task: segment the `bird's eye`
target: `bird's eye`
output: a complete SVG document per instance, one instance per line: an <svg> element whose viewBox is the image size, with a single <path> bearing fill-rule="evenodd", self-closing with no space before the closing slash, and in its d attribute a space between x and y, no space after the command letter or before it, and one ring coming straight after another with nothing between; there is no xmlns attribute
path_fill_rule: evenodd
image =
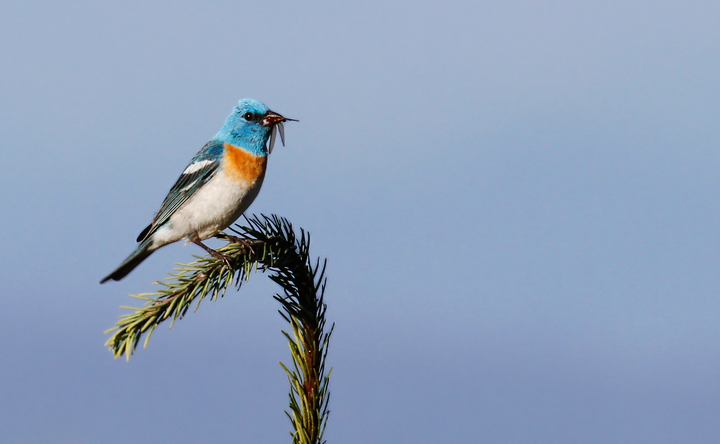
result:
<svg viewBox="0 0 720 444"><path fill-rule="evenodd" d="M244 119L248 121L252 121L255 120L255 114L251 112L246 112L243 116Z"/></svg>

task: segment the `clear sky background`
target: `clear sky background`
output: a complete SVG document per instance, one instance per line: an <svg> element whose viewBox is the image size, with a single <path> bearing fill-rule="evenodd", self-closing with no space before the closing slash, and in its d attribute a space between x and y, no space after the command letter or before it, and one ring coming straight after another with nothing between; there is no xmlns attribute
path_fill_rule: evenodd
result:
<svg viewBox="0 0 720 444"><path fill-rule="evenodd" d="M0 443L288 443L287 383L278 362L290 360L273 284L260 273L244 288L189 315L169 330L163 325L130 361L114 360L103 344L123 305L137 303L126 295L150 291L172 266L202 252L195 246L172 245L159 251L121 283L98 284L129 252L187 162L218 129L239 98L252 97L301 122L286 124L287 147L276 146L262 192L250 212L282 215L313 233L313 254L329 258L328 317L336 323L328 364L333 367L328 443L716 443L720 441L720 204L720 7L716 1L486 1L366 2L5 1L0 6L0 131L3 146L0 167L0 283Z"/></svg>

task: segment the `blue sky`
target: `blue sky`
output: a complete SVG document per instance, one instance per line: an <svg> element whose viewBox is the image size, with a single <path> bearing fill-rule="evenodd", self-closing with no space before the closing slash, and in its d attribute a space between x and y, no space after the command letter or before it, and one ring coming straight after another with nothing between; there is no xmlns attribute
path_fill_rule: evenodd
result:
<svg viewBox="0 0 720 444"><path fill-rule="evenodd" d="M150 345L127 362L113 359L102 343L131 294L145 292L177 262L188 262L198 247L174 245L161 249L121 283L98 284L134 247L134 241L190 158L215 134L238 99L250 96L301 122L286 124L287 146L274 150L263 189L250 212L282 215L313 233L313 254L328 258L328 317L337 324L330 349L332 411L326 437L330 443L716 443L720 436L719 221L720 8L715 2L448 1L444 2L62 2L6 2L0 5L0 132L5 147L0 168L2 304L0 315L0 441L16 443L287 442L286 383L279 362L290 360L271 281L255 275L246 287L153 334Z"/></svg>

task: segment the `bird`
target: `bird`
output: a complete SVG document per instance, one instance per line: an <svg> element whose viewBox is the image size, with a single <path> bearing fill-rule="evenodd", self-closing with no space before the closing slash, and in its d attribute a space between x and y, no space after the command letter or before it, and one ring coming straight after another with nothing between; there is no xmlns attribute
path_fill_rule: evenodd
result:
<svg viewBox="0 0 720 444"><path fill-rule="evenodd" d="M221 255L203 244L202 240L212 237L229 226L245 212L259 193L266 171L268 154L272 152L278 129L284 146L284 122L297 120L283 117L255 99L246 98L240 100L216 135L194 156L170 190L152 221L138 236L139 246L117 268L101 280L101 284L111 280L120 281L156 250L164 246L184 239L188 243L195 243L214 256Z"/></svg>

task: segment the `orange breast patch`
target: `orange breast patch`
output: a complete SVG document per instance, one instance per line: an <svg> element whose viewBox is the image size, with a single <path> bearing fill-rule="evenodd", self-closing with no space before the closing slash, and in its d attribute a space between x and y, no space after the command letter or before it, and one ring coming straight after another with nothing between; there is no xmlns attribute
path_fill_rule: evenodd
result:
<svg viewBox="0 0 720 444"><path fill-rule="evenodd" d="M236 179L246 182L254 182L260 177L265 174L267 162L267 156L256 156L244 150L227 143L224 143L224 171Z"/></svg>

